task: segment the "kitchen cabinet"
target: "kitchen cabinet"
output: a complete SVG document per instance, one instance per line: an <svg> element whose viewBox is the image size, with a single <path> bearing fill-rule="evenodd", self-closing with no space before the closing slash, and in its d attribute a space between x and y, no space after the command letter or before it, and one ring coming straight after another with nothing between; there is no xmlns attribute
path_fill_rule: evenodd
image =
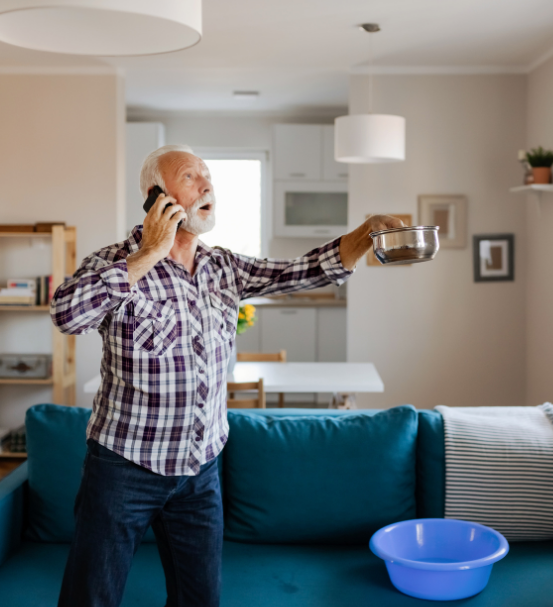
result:
<svg viewBox="0 0 553 607"><path fill-rule="evenodd" d="M334 158L334 125L279 124L274 126L273 139L273 156L274 160L273 173L274 180L281 181L347 181L348 173L347 164L336 162Z"/></svg>
<svg viewBox="0 0 553 607"><path fill-rule="evenodd" d="M323 145L322 149L323 157L323 180L328 181L345 181L348 177L348 165L344 163L340 163L335 160L334 153L334 125L322 125L323 137Z"/></svg>
<svg viewBox="0 0 553 607"><path fill-rule="evenodd" d="M276 307L258 306L256 309L257 323L236 339L238 352L275 352L286 349L288 361L323 362L342 362L347 360L347 311L345 307Z"/></svg>
<svg viewBox="0 0 553 607"><path fill-rule="evenodd" d="M323 133L321 125L280 124L274 126L273 137L273 152L274 156L273 177L277 180L322 180L322 163Z"/></svg>
<svg viewBox="0 0 553 607"><path fill-rule="evenodd" d="M164 124L155 122L146 122L142 123L126 123L126 228L129 233L136 224L142 224L145 214L143 208L144 200L139 188L139 175L144 160L148 154L165 144Z"/></svg>
<svg viewBox="0 0 553 607"><path fill-rule="evenodd" d="M317 316L316 335L317 339L316 348L316 361L321 362L347 362L347 312L345 308L329 308L317 308Z"/></svg>
<svg viewBox="0 0 553 607"><path fill-rule="evenodd" d="M296 308L287 307L283 308L267 308L263 310L261 321L261 352L276 352L284 348L287 353L287 360L291 362L307 362L316 360L316 308Z"/></svg>

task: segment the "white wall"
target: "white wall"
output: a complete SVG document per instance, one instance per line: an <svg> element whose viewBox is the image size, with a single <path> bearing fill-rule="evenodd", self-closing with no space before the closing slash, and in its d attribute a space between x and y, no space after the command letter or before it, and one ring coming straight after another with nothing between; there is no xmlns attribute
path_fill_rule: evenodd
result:
<svg viewBox="0 0 553 607"><path fill-rule="evenodd" d="M401 164L350 166L350 224L352 228L364 220L366 213L391 212L417 214L417 196L421 194L465 194L469 201L469 246L463 250L442 250L433 262L407 267L368 267L362 261L348 287L348 360L375 362L386 386L385 393L360 399L363 406L386 407L409 402L422 409L441 404L453 406L500 405L520 405L525 403L525 325L524 204L507 190L521 180L516 150L525 147L525 110L526 80L525 76L488 75L484 76L381 76L375 78L374 111L404 115L407 120L407 161ZM514 232L516 236L516 282L473 283L471 238L474 233ZM367 76L351 77L350 113L367 111Z"/></svg>
<svg viewBox="0 0 553 607"><path fill-rule="evenodd" d="M117 241L124 236L124 136L125 114L123 81L115 75L1 75L0 80L0 96L2 103L0 114L0 223L30 223L60 220L77 227L77 261L98 248ZM50 352L52 327L48 314L4 313L0 316L0 352ZM29 238L0 242L0 284L9 276L30 277L51 272L49 243L43 246L31 245ZM32 404L51 401L51 390L26 386L0 386L0 426L14 426L23 422L25 410ZM77 337L77 404L90 406L93 397L82 393L82 384L98 373L102 346L98 334Z"/></svg>
<svg viewBox="0 0 553 607"><path fill-rule="evenodd" d="M526 209L528 250L527 254L527 357L526 364L527 372L527 405L536 405L553 399L553 375L551 367L553 359L553 258L551 244L553 237L553 195L545 194L539 204L536 195L523 198L518 202ZM553 58L529 74L528 82L527 127L528 127L527 148L533 148L539 145L553 150Z"/></svg>

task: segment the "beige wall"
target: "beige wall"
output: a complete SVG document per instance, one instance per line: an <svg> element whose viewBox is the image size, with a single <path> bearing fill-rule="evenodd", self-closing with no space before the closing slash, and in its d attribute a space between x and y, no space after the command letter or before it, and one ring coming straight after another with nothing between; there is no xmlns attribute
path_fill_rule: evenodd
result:
<svg viewBox="0 0 553 607"><path fill-rule="evenodd" d="M417 196L421 194L465 194L469 201L469 244L465 250L441 250L434 262L407 267L367 267L363 261L348 286L348 360L374 362L387 388L384 394L361 398L361 405L375 407L411 403L423 409L442 404L453 406L486 405L520 405L525 403L525 328L524 203L507 192L521 180L516 150L525 147L526 78L522 76L488 75L484 76L382 76L375 79L374 111L404 115L407 120L407 161L401 164L351 166L350 175L350 227L360 224L367 213L396 212L417 214ZM516 282L473 283L471 237L475 233L513 232L516 236ZM349 112L359 113L367 111L367 76L352 76Z"/></svg>
<svg viewBox="0 0 553 607"><path fill-rule="evenodd" d="M553 359L553 270L551 242L553 238L553 195L544 193L540 204L537 196L521 197L520 204L525 207L527 222L527 309L527 405L535 405L553 399L553 373L551 367ZM539 145L553 150L553 58L529 74L528 80L527 129L527 147L531 148Z"/></svg>
<svg viewBox="0 0 553 607"><path fill-rule="evenodd" d="M0 223L29 223L58 220L77 227L78 243L77 252L78 262L90 252L120 239L124 234L124 134L125 112L123 82L117 75L0 75ZM50 351L50 322L47 316L5 313L0 318L0 351L31 352ZM27 277L49 273L50 246L31 246L29 240L18 240L0 243L0 282L11 276ZM32 403L49 401L50 391L20 386L10 387L0 386L0 425L12 426L23 421L24 411ZM101 348L98 335L77 337L78 404L91 404L91 398L82 394L82 384L98 373Z"/></svg>

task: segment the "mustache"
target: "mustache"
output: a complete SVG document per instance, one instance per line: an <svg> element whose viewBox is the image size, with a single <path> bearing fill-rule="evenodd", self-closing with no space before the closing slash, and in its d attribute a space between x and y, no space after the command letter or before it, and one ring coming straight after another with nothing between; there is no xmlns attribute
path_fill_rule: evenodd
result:
<svg viewBox="0 0 553 607"><path fill-rule="evenodd" d="M203 206L207 204L212 204L213 208L215 205L215 198L212 193L207 193L194 203L192 207L187 210L187 214L195 214Z"/></svg>

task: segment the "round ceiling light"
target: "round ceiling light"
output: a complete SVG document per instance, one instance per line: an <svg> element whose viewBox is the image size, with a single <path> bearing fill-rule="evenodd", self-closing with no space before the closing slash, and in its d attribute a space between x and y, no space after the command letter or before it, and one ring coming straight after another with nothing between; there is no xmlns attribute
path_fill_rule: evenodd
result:
<svg viewBox="0 0 553 607"><path fill-rule="evenodd" d="M171 52L187 48L196 44L201 40L202 32L201 0L0 0L0 41L34 50L82 55L113 56L147 55Z"/></svg>

